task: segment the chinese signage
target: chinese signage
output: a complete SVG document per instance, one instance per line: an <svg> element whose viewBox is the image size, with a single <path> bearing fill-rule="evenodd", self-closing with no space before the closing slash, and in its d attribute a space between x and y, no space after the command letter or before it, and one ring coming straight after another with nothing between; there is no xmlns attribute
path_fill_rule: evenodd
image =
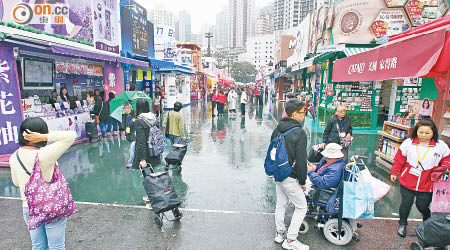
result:
<svg viewBox="0 0 450 250"><path fill-rule="evenodd" d="M96 49L102 50L115 53L119 53L119 29L118 25L119 21L118 17L117 0L92 0L93 18L93 29L95 45Z"/></svg>
<svg viewBox="0 0 450 250"><path fill-rule="evenodd" d="M76 74L80 75L97 76L103 76L103 70L102 65L88 64L79 63L75 62L69 62L57 60L55 62L55 70L57 74L63 73L64 74Z"/></svg>
<svg viewBox="0 0 450 250"><path fill-rule="evenodd" d="M105 82L104 87L105 93L105 97L108 97L109 93L112 92L117 96L119 94L123 91L123 78L121 64L119 63L106 63L104 69L104 76Z"/></svg>
<svg viewBox="0 0 450 250"><path fill-rule="evenodd" d="M335 5L335 15L333 27L333 32L334 44L345 43L359 43L364 44L369 43L374 39L369 29L377 15L379 10L385 7L385 2L382 0L348 0L340 2Z"/></svg>
<svg viewBox="0 0 450 250"><path fill-rule="evenodd" d="M407 30L410 28L410 25L407 17L403 10L404 9L382 9L379 13L375 20L370 27L371 30L376 39L378 43L383 43L387 42L389 36L398 34Z"/></svg>
<svg viewBox="0 0 450 250"><path fill-rule="evenodd" d="M160 60L164 59L173 61L177 59L178 55L177 42L175 38L175 30L171 26L163 25L155 25L154 29L155 49L155 58Z"/></svg>
<svg viewBox="0 0 450 250"><path fill-rule="evenodd" d="M70 38L87 42L93 42L92 0L60 1L56 1L66 3L66 4L39 4L35 5L27 4L28 0L0 0L0 21L13 23L37 29L43 32L64 36ZM33 21L25 22L30 15L34 17ZM25 5L30 6L42 6L36 8L28 9ZM43 15L46 13L51 13L51 15ZM68 8L61 8L64 6L68 6ZM60 13L63 15L56 15L56 13ZM38 18L36 23L34 18ZM14 18L13 13L17 14ZM36 15L35 13L40 13L40 15ZM32 1L36 3L40 1ZM67 11L67 14L62 13ZM44 7L50 5L50 7Z"/></svg>
<svg viewBox="0 0 450 250"><path fill-rule="evenodd" d="M145 17L138 15L133 12L131 12L131 16L132 36L132 50L133 54L136 54L141 56L148 57L148 42L149 36L148 32L147 21Z"/></svg>
<svg viewBox="0 0 450 250"><path fill-rule="evenodd" d="M22 121L22 116L20 96L17 75L17 71L16 60L15 60L12 47L0 47L0 150L1 154L12 154L18 147L18 136L20 125Z"/></svg>
<svg viewBox="0 0 450 250"><path fill-rule="evenodd" d="M408 14L410 19L413 26L417 26L422 25L437 19L443 16L447 12L448 8L448 4L446 0L424 1L426 0L409 0L405 6L405 8Z"/></svg>
<svg viewBox="0 0 450 250"><path fill-rule="evenodd" d="M414 77L426 75L436 63L441 53L446 32L444 29L433 33L414 37L404 41L387 46L383 46L372 49L372 50L335 61L332 74L334 82L351 81L359 81L382 80L406 77ZM416 50L418 45L420 45L420 50Z"/></svg>

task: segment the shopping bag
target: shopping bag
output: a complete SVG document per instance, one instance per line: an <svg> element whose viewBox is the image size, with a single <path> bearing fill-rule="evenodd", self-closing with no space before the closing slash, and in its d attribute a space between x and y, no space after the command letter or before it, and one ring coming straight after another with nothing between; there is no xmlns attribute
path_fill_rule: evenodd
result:
<svg viewBox="0 0 450 250"><path fill-rule="evenodd" d="M374 203L372 189L370 183L366 182L357 165L353 164L348 180L344 180L343 185L343 213L342 217L345 218L355 219L360 218L373 218L374 214Z"/></svg>
<svg viewBox="0 0 450 250"><path fill-rule="evenodd" d="M361 171L361 172L366 182L370 183L372 189L374 202L376 202L386 195L389 191L391 187L390 185L372 176L372 175L369 170L367 168Z"/></svg>
<svg viewBox="0 0 450 250"><path fill-rule="evenodd" d="M450 180L446 180L445 175L444 175L442 179L436 182L434 182L433 193L432 202L430 206L430 210L435 213L450 213Z"/></svg>

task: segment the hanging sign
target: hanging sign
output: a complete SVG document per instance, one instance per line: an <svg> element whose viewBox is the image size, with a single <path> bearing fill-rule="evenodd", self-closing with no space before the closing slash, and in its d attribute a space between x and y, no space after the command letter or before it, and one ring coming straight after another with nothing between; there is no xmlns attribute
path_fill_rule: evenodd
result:
<svg viewBox="0 0 450 250"><path fill-rule="evenodd" d="M407 0L385 0L387 7L403 7L405 5L406 1Z"/></svg>
<svg viewBox="0 0 450 250"><path fill-rule="evenodd" d="M408 20L407 16L403 10L404 9L397 9L392 8L392 9L381 9L376 18L370 27L370 29L375 37L376 41L380 43L384 43L388 41L388 37L395 35L410 29L411 26Z"/></svg>
<svg viewBox="0 0 450 250"><path fill-rule="evenodd" d="M449 7L449 6L446 0L436 0L432 1L418 0L409 0L405 6L407 12L413 26L417 26L422 25L437 19L441 17L445 14Z"/></svg>
<svg viewBox="0 0 450 250"><path fill-rule="evenodd" d="M7 155L12 153L19 147L18 140L19 129L22 121L22 111L20 98L19 86L17 76L17 71L16 60L14 56L12 47L0 47L0 159L2 155Z"/></svg>

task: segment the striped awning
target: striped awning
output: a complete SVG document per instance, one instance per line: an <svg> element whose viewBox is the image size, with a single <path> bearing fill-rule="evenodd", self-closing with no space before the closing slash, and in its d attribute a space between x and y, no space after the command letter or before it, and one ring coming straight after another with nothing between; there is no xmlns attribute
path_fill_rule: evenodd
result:
<svg viewBox="0 0 450 250"><path fill-rule="evenodd" d="M354 55L370 50L372 48L345 48L344 52L347 57Z"/></svg>

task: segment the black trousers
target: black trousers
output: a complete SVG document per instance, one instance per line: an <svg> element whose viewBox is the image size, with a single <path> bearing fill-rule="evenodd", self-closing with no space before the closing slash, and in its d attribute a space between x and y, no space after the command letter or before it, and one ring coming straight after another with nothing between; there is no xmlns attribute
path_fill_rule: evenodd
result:
<svg viewBox="0 0 450 250"><path fill-rule="evenodd" d="M224 104L219 102L217 102L217 106L218 114L224 114Z"/></svg>
<svg viewBox="0 0 450 250"><path fill-rule="evenodd" d="M407 225L407 219L410 213L411 208L414 202L414 198L416 198L416 206L419 211L423 217L423 221L427 220L431 216L431 212L429 206L432 200L432 192L420 192L411 190L401 185L400 184L402 200L399 210L400 218L399 224L403 225Z"/></svg>
<svg viewBox="0 0 450 250"><path fill-rule="evenodd" d="M244 115L245 115L245 103L241 103L241 114Z"/></svg>
<svg viewBox="0 0 450 250"><path fill-rule="evenodd" d="M212 114L214 115L215 114L216 102L217 101L212 101Z"/></svg>

